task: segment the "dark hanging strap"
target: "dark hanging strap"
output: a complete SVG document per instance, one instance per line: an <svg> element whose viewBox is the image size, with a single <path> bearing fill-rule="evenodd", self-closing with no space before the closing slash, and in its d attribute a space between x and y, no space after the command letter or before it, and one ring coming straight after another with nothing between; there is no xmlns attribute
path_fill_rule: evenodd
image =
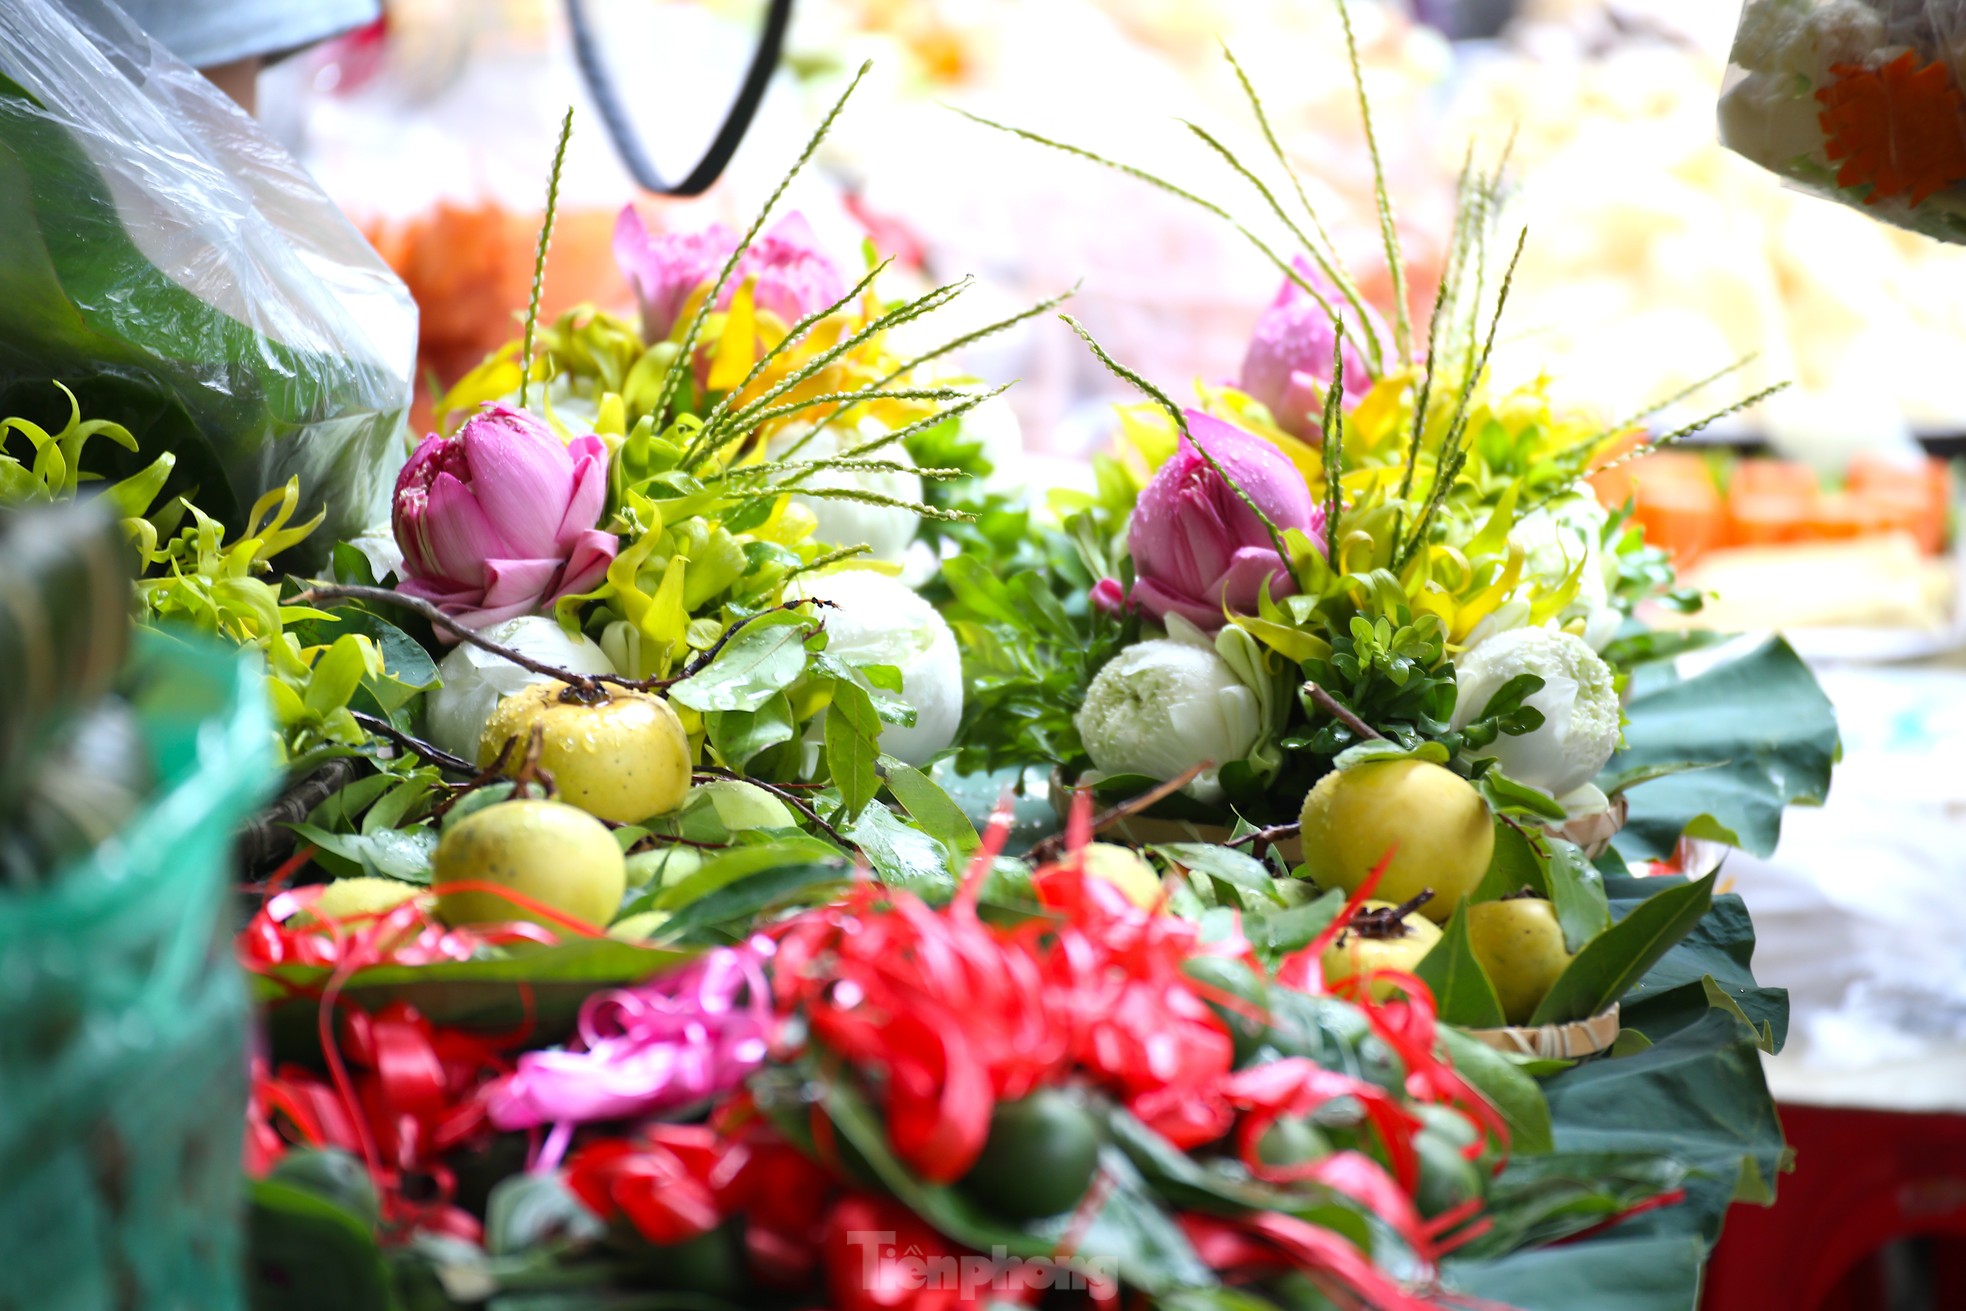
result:
<svg viewBox="0 0 1966 1311"><path fill-rule="evenodd" d="M717 135L700 162L680 183L672 185L662 179L623 107L616 84L588 21L587 0L566 0L577 60L625 167L640 186L653 193L672 196L696 196L705 191L722 175L747 131L778 63L794 0L771 0L765 24L743 83Z"/></svg>

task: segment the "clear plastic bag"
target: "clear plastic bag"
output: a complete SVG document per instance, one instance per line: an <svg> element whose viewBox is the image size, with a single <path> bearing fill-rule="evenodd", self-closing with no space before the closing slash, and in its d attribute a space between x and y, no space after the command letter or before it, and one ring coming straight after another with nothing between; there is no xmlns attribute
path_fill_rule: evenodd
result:
<svg viewBox="0 0 1966 1311"><path fill-rule="evenodd" d="M75 390L86 413L128 425L140 442L122 475L170 450L178 457L172 490L196 489L201 507L236 520L261 491L298 475L307 503L327 509L328 525L308 543L318 554L382 516L405 447L400 435L411 392L417 312L406 291L306 173L221 93L154 43L105 0L9 0L0 7L0 336L0 413L65 419L66 401L48 382L58 378Z"/></svg>
<svg viewBox="0 0 1966 1311"><path fill-rule="evenodd" d="M1944 241L1966 244L1966 2L1959 0L1746 0L1740 19L1719 107L1720 137L1730 148L1811 192L1858 208L1879 219Z"/></svg>

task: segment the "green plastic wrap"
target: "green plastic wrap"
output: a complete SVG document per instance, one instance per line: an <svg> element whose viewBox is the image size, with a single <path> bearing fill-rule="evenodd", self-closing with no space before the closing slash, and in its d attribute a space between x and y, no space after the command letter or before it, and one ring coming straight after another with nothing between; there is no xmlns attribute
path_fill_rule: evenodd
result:
<svg viewBox="0 0 1966 1311"><path fill-rule="evenodd" d="M247 1003L230 953L232 831L272 788L272 735L257 660L222 647L143 633L127 681L160 782L149 804L120 836L31 892L0 886L0 1185L0 1309L7 1311L229 1311L241 1304L241 1137L246 1095Z"/></svg>

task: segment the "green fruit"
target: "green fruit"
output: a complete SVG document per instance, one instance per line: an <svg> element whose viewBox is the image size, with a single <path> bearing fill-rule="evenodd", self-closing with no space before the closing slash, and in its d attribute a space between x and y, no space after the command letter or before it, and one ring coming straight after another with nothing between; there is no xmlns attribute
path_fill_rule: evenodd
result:
<svg viewBox="0 0 1966 1311"><path fill-rule="evenodd" d="M1277 1120L1264 1132L1257 1145L1257 1155L1263 1164L1277 1169L1323 1159L1332 1152L1331 1143L1324 1133L1307 1117L1285 1117Z"/></svg>
<svg viewBox="0 0 1966 1311"><path fill-rule="evenodd" d="M345 920L356 917L381 916L426 891L420 886L392 878L353 876L336 879L327 885L310 908L293 917L298 926L325 920Z"/></svg>
<svg viewBox="0 0 1966 1311"><path fill-rule="evenodd" d="M659 887L672 886L693 874L705 864L704 853L698 849L679 845L662 845L626 856L628 883L631 888Z"/></svg>
<svg viewBox="0 0 1966 1311"><path fill-rule="evenodd" d="M1324 776L1307 796L1301 814L1304 869L1320 886L1354 893L1383 858L1393 854L1373 894L1389 902L1403 902L1430 888L1435 895L1421 907L1421 914L1441 924L1486 875L1494 847L1493 821L1485 801L1469 782L1441 766L1414 759L1369 762Z"/></svg>
<svg viewBox="0 0 1966 1311"><path fill-rule="evenodd" d="M1383 971L1411 973L1441 939L1441 930L1430 921L1410 915L1396 919L1389 913L1399 909L1392 902L1368 901L1363 904L1353 926L1346 929L1325 949L1319 961L1327 987L1357 975ZM1367 987L1371 998L1384 1001L1397 990L1389 981L1375 981Z"/></svg>
<svg viewBox="0 0 1966 1311"><path fill-rule="evenodd" d="M362 1162L348 1153L331 1149L295 1149L280 1158L268 1173L268 1178L325 1199L361 1221L365 1226L374 1227L379 1221L379 1203L372 1179Z"/></svg>
<svg viewBox="0 0 1966 1311"><path fill-rule="evenodd" d="M1482 1140L1482 1131L1469 1117L1449 1106L1437 1104L1423 1104L1411 1108L1427 1131L1452 1142L1459 1147L1471 1146Z"/></svg>
<svg viewBox="0 0 1966 1311"><path fill-rule="evenodd" d="M1203 956L1192 958L1184 964L1184 971L1196 985L1198 993L1223 1021L1232 1038L1235 1065L1239 1068L1251 1061L1268 1038L1270 1009L1267 982L1243 963L1228 958Z"/></svg>
<svg viewBox="0 0 1966 1311"><path fill-rule="evenodd" d="M1041 1089L1020 1100L1000 1103L993 1113L989 1135L980 1157L960 1185L966 1193L1001 1216L1017 1221L1058 1215L1077 1206L1096 1173L1101 1136L1095 1120L1071 1094L1055 1089Z"/></svg>
<svg viewBox="0 0 1966 1311"><path fill-rule="evenodd" d="M700 802L709 804L726 830L732 833L753 829L775 829L796 827L796 821L790 809L777 797L757 785L740 780L716 780L695 786L690 797L692 808Z"/></svg>
<svg viewBox="0 0 1966 1311"><path fill-rule="evenodd" d="M1540 898L1523 897L1471 905L1467 924L1471 949L1494 987L1510 1025L1525 1024L1574 957L1566 949L1565 937L1551 902Z"/></svg>
<svg viewBox="0 0 1966 1311"><path fill-rule="evenodd" d="M669 912L651 910L628 916L609 926L607 933L609 937L624 941L641 942L651 938L670 917Z"/></svg>
<svg viewBox="0 0 1966 1311"><path fill-rule="evenodd" d="M1163 892L1161 877L1149 863L1132 849L1114 844L1092 843L1087 846L1083 854L1085 874L1117 887L1133 905L1151 911L1160 904Z"/></svg>
<svg viewBox="0 0 1966 1311"><path fill-rule="evenodd" d="M469 881L495 883L587 924L606 925L614 918L626 889L625 863L611 832L592 815L557 801L516 800L483 809L452 826L441 838L433 856L433 883L438 886ZM439 893L438 914L452 925L526 920L563 928L491 892L451 891Z"/></svg>
<svg viewBox="0 0 1966 1311"><path fill-rule="evenodd" d="M692 769L688 738L676 713L663 698L605 686L597 703L563 700L567 685L543 682L503 698L487 722L480 741L479 764L489 766L510 741L503 770L514 775L526 757L531 732L536 725L543 732L539 766L550 774L561 799L595 816L620 823L634 823L678 809L689 793Z"/></svg>
<svg viewBox="0 0 1966 1311"><path fill-rule="evenodd" d="M1416 1206L1423 1217L1432 1218L1482 1195L1482 1175L1477 1166L1462 1154L1462 1148L1449 1136L1423 1128L1412 1140L1418 1156L1419 1177L1415 1195Z"/></svg>

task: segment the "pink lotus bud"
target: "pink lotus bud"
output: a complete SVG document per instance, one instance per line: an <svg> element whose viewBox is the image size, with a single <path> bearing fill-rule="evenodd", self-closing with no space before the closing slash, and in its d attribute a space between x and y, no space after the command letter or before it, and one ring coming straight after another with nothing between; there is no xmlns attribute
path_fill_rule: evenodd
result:
<svg viewBox="0 0 1966 1311"><path fill-rule="evenodd" d="M714 280L737 243L737 234L720 224L695 233L649 234L633 206L622 209L613 239L616 259L641 302L644 337L656 341L670 336L692 294ZM717 308L728 309L741 283L755 279L755 304L788 325L841 299L849 285L821 249L807 221L795 211L752 242L722 291Z"/></svg>
<svg viewBox="0 0 1966 1311"><path fill-rule="evenodd" d="M616 537L595 527L606 503L609 454L601 438L589 435L563 445L536 417L501 404L488 404L453 437L429 436L398 475L392 525L405 558L403 592L425 599L474 630L545 609L560 597L597 586L619 548Z"/></svg>
<svg viewBox="0 0 1966 1311"><path fill-rule="evenodd" d="M1330 379L1337 337L1333 322L1322 307L1295 282L1287 279L1256 325L1242 366L1239 387L1268 407L1277 425L1301 440L1322 443L1322 393ZM1343 390L1347 403L1361 399L1373 382L1361 344L1364 330L1338 291L1307 258L1299 256L1293 266L1346 320ZM1371 314L1371 326L1383 341L1387 332L1376 313Z"/></svg>
<svg viewBox="0 0 1966 1311"><path fill-rule="evenodd" d="M612 245L616 259L639 302L646 339L659 342L670 334L691 294L714 279L738 242L737 234L725 225L713 225L699 232L650 235L634 206L625 206L618 218Z"/></svg>
<svg viewBox="0 0 1966 1311"><path fill-rule="evenodd" d="M1208 633L1224 625L1224 605L1238 612L1254 614L1266 579L1273 598L1294 594L1297 587L1261 519L1195 448L1198 441L1238 488L1282 531L1299 528L1322 545L1323 515L1300 472L1278 449L1258 436L1191 409L1187 413L1190 435L1141 493L1130 520L1128 540L1137 575L1132 600L1158 619L1175 612Z"/></svg>

